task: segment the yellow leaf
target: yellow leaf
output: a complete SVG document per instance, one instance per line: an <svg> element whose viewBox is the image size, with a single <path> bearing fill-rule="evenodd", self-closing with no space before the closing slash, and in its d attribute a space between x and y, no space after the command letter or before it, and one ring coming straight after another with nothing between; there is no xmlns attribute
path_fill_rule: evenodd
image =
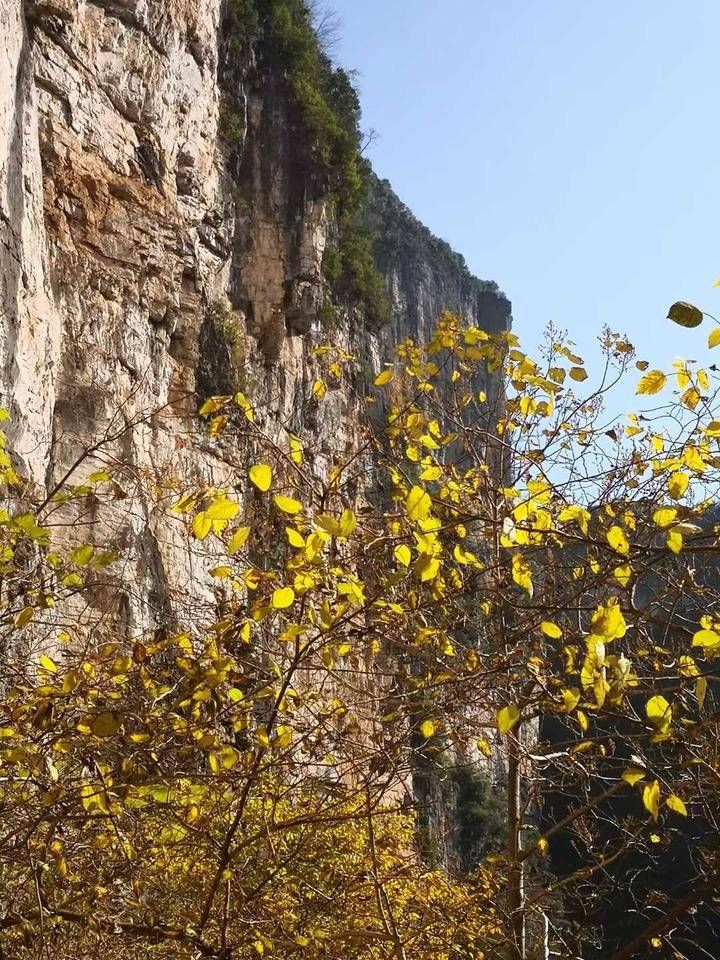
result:
<svg viewBox="0 0 720 960"><path fill-rule="evenodd" d="M616 599L610 599L606 605L599 605L591 620L591 626L592 636L600 639L605 642L610 642L625 636L627 629L627 625L619 605Z"/></svg>
<svg viewBox="0 0 720 960"><path fill-rule="evenodd" d="M78 564L76 565L84 566L88 564L94 555L95 549L93 545L87 544L88 545L81 546L72 551L70 558L71 562Z"/></svg>
<svg viewBox="0 0 720 960"><path fill-rule="evenodd" d="M205 511L207 517L213 520L229 520L234 518L239 512L239 505L235 502L223 497L212 502Z"/></svg>
<svg viewBox="0 0 720 960"><path fill-rule="evenodd" d="M223 769L228 770L232 769L236 764L240 758L240 754L236 749L229 745L222 746L220 753L220 759Z"/></svg>
<svg viewBox="0 0 720 960"><path fill-rule="evenodd" d="M436 729L435 723L431 720L426 720L422 722L420 727L420 731L424 739L429 740L434 736Z"/></svg>
<svg viewBox="0 0 720 960"><path fill-rule="evenodd" d="M665 445L664 440L661 436L657 435L652 435L651 441L653 448L658 452L662 452Z"/></svg>
<svg viewBox="0 0 720 960"><path fill-rule="evenodd" d="M276 609L285 609L291 606L295 599L295 594L293 589L289 587L286 587L275 590L272 597L272 606Z"/></svg>
<svg viewBox="0 0 720 960"><path fill-rule="evenodd" d="M560 627L554 623L549 621L543 621L540 626L541 631L547 636L552 639L558 639L562 637L562 631Z"/></svg>
<svg viewBox="0 0 720 960"><path fill-rule="evenodd" d="M34 609L27 605L15 618L14 623L15 627L20 628L25 626L33 619L34 613Z"/></svg>
<svg viewBox="0 0 720 960"><path fill-rule="evenodd" d="M636 389L636 394L643 395L650 395L659 393L665 386L667 379L666 375L661 371L653 370L646 373L640 380Z"/></svg>
<svg viewBox="0 0 720 960"><path fill-rule="evenodd" d="M720 420L712 420L705 428L705 433L710 437L720 437Z"/></svg>
<svg viewBox="0 0 720 960"><path fill-rule="evenodd" d="M249 471L249 478L256 488L262 492L268 492L272 483L272 471L271 467L264 463L260 463L252 466Z"/></svg>
<svg viewBox="0 0 720 960"><path fill-rule="evenodd" d="M436 465L430 465L421 471L419 478L425 481L432 481L439 480L442 476L442 468Z"/></svg>
<svg viewBox="0 0 720 960"><path fill-rule="evenodd" d="M497 715L497 723L498 729L501 734L507 734L516 726L520 719L520 710L518 706L514 705L510 705L501 709Z"/></svg>
<svg viewBox="0 0 720 960"><path fill-rule="evenodd" d="M512 576L515 583L527 592L530 597L533 593L533 586L531 572L530 568L524 559L520 554L514 554L512 560Z"/></svg>
<svg viewBox="0 0 720 960"><path fill-rule="evenodd" d="M569 371L569 377L573 380L577 382L581 382L585 381L588 377L588 375L584 368L580 367L572 367Z"/></svg>
<svg viewBox="0 0 720 960"><path fill-rule="evenodd" d="M109 815L110 809L107 799L105 796L104 791L89 784L85 784L81 789L81 801L84 809L88 812L94 815L95 813Z"/></svg>
<svg viewBox="0 0 720 960"><path fill-rule="evenodd" d="M681 532L677 530L671 530L667 532L666 541L668 548L675 554L679 554L683 547L683 536Z"/></svg>
<svg viewBox="0 0 720 960"><path fill-rule="evenodd" d="M232 396L219 396L209 398L200 408L199 415L205 417L216 413L225 406L232 400Z"/></svg>
<svg viewBox="0 0 720 960"><path fill-rule="evenodd" d="M487 759L491 759L493 754L491 746L486 739L479 739L476 741L476 745L481 754Z"/></svg>
<svg viewBox="0 0 720 960"><path fill-rule="evenodd" d="M646 707L646 714L651 723L655 726L657 726L669 723L671 716L671 711L670 704L664 696L660 695L656 695L648 700Z"/></svg>
<svg viewBox="0 0 720 960"><path fill-rule="evenodd" d="M695 387L691 386L681 395L680 400L682 404L690 410L694 410L697 406L701 399L701 396Z"/></svg>
<svg viewBox="0 0 720 960"><path fill-rule="evenodd" d="M297 437L291 435L290 444L290 456L294 463L301 466L303 462L303 448L302 441Z"/></svg>
<svg viewBox="0 0 720 960"><path fill-rule="evenodd" d="M720 344L720 326L713 329L709 335L708 340L708 347L712 349Z"/></svg>
<svg viewBox="0 0 720 960"><path fill-rule="evenodd" d="M332 516L324 514L317 514L314 519L315 524L325 532L331 536L338 536L340 532L340 526L338 521Z"/></svg>
<svg viewBox="0 0 720 960"><path fill-rule="evenodd" d="M302 535L296 530L290 527L286 527L285 530L288 541L291 546L297 549L301 549L306 546L306 542Z"/></svg>
<svg viewBox="0 0 720 960"><path fill-rule="evenodd" d="M692 444L685 448L683 455L683 459L686 466L695 471L700 472L704 472L706 468L706 463L698 448ZM715 421L720 428L720 422Z"/></svg>
<svg viewBox="0 0 720 960"><path fill-rule="evenodd" d="M394 549L394 557L403 567L408 567L411 561L411 552L408 546L401 544Z"/></svg>
<svg viewBox="0 0 720 960"><path fill-rule="evenodd" d="M670 496L676 500L681 499L687 490L689 483L689 475L683 472L677 472L672 474L668 482L668 488Z"/></svg>
<svg viewBox="0 0 720 960"><path fill-rule="evenodd" d="M294 499L280 495L276 495L273 499L276 506L281 511L294 516L302 510L302 503Z"/></svg>
<svg viewBox="0 0 720 960"><path fill-rule="evenodd" d="M696 680L695 691L699 709L702 710L707 692L707 680L703 675Z"/></svg>
<svg viewBox="0 0 720 960"><path fill-rule="evenodd" d="M103 738L111 737L118 733L121 726L122 719L120 715L116 713L105 711L94 717L90 724L90 729L94 735Z"/></svg>
<svg viewBox="0 0 720 960"><path fill-rule="evenodd" d="M607 534L607 540L612 549L622 555L628 555L630 548L630 544L624 531L619 526L612 526Z"/></svg>
<svg viewBox="0 0 720 960"><path fill-rule="evenodd" d="M429 582L436 578L440 568L440 561L428 555L421 555L416 563L414 570L420 577L423 582Z"/></svg>
<svg viewBox="0 0 720 960"><path fill-rule="evenodd" d="M666 801L668 808L682 816L687 817L688 813L686 805L681 798L673 794L668 797Z"/></svg>
<svg viewBox="0 0 720 960"><path fill-rule="evenodd" d="M227 552L229 556L233 556L239 552L247 541L251 530L251 528L247 526L238 529L233 535L227 547Z"/></svg>
<svg viewBox="0 0 720 960"><path fill-rule="evenodd" d="M228 422L228 418L224 416L218 416L213 418L210 424L209 432L211 437L216 437L221 435L224 431Z"/></svg>
<svg viewBox="0 0 720 960"><path fill-rule="evenodd" d="M587 534L589 527L590 513L577 505L571 505L561 511L558 517L559 522L565 524L575 522L579 526L583 533Z"/></svg>
<svg viewBox="0 0 720 960"><path fill-rule="evenodd" d="M681 360L673 363L676 371L676 378L679 389L684 390L691 382L691 378L688 370L686 361Z"/></svg>
<svg viewBox="0 0 720 960"><path fill-rule="evenodd" d="M693 647L700 647L714 651L720 647L720 634L713 630L706 629L702 629L694 634L692 644Z"/></svg>
<svg viewBox="0 0 720 960"><path fill-rule="evenodd" d="M454 558L460 565L466 565L481 566L481 565L476 556L470 551L464 549L460 544L456 544L453 551Z"/></svg>
<svg viewBox="0 0 720 960"><path fill-rule="evenodd" d="M655 821L659 815L660 791L659 782L656 780L645 786L643 792L643 804L650 813Z"/></svg>
<svg viewBox="0 0 720 960"><path fill-rule="evenodd" d="M621 586L627 587L632 577L632 570L629 564L624 564L626 565L619 566L614 569L613 574L616 579Z"/></svg>
<svg viewBox="0 0 720 960"><path fill-rule="evenodd" d="M235 402L240 408L249 422L254 422L254 410L252 405L241 391L235 394Z"/></svg>
<svg viewBox="0 0 720 960"><path fill-rule="evenodd" d="M633 786L638 782L645 778L646 774L642 769L632 767L625 770L622 775L622 779L631 786Z"/></svg>
<svg viewBox="0 0 720 960"><path fill-rule="evenodd" d="M314 382L312 390L314 396L319 400L323 400L326 395L327 391L327 385L323 380L319 379Z"/></svg>
<svg viewBox="0 0 720 960"><path fill-rule="evenodd" d="M282 725L278 727L276 736L274 740L274 746L275 746L281 749L285 749L292 744L293 736L293 732L292 728L286 725Z"/></svg>
<svg viewBox="0 0 720 960"><path fill-rule="evenodd" d="M46 655L40 657L39 664L47 671L54 674L58 672L57 666L53 660Z"/></svg>
<svg viewBox="0 0 720 960"><path fill-rule="evenodd" d="M393 369L387 369L378 374L374 381L375 386L379 387L385 385L390 382L393 378Z"/></svg>
<svg viewBox="0 0 720 960"><path fill-rule="evenodd" d="M212 520L205 511L197 514L193 520L192 529L194 536L201 541L207 537L212 528Z"/></svg>
<svg viewBox="0 0 720 960"><path fill-rule="evenodd" d="M653 516L654 523L663 528L671 526L677 518L677 508L663 507L654 511Z"/></svg>
<svg viewBox="0 0 720 960"><path fill-rule="evenodd" d="M416 522L425 519L429 516L432 504L431 498L424 489L418 486L413 486L406 499L405 506L406 512L409 519Z"/></svg>
<svg viewBox="0 0 720 960"><path fill-rule="evenodd" d="M581 698L580 691L575 688L562 689L563 703L564 711L567 713L571 713L577 706Z"/></svg>
<svg viewBox="0 0 720 960"><path fill-rule="evenodd" d="M352 535L357 529L357 520L353 511L346 507L340 518L339 523L338 537L346 538Z"/></svg>

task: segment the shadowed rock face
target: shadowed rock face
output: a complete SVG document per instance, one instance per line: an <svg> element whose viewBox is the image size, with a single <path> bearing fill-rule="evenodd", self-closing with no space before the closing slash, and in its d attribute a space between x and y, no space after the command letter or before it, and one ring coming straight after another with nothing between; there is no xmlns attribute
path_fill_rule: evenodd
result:
<svg viewBox="0 0 720 960"><path fill-rule="evenodd" d="M584 960L604 960L645 930L647 926L696 889L706 869L704 853L717 850L720 843L716 823L696 813L687 818L678 818L663 832L663 842L643 851L628 844L626 854L607 865L593 884L591 897L581 883L563 902L569 943L575 937ZM692 553L691 541L679 557L641 576L634 585L632 604L637 611L651 611L655 620L654 642L677 658L686 651L688 640L700 626L700 618L712 609L707 596L714 597L720 571L716 557L706 551ZM638 736L636 725L626 716L591 719L591 736L605 736L610 746L605 764L587 785L588 797L599 797L623 770L636 764L638 754L661 766L665 745ZM680 918L672 930L672 946L658 956L681 956L687 960L705 960L716 955L720 934L720 908L716 900L708 899ZM648 816L639 793L627 790L605 802L593 826L608 851L620 849L632 822L642 823ZM581 820L579 829L563 829L550 840L550 862L554 875L562 879L596 863L584 844ZM544 830L559 822L582 802L576 781L559 773L543 793L541 821ZM539 739L546 744L567 744L570 721L560 716L544 716L539 724ZM667 590L667 571L688 572L680 597ZM698 523L707 532L720 523L720 510L713 506ZM710 683L704 709L711 716L720 705L716 684ZM644 716L646 695L631 698L637 715ZM679 643L662 625L672 623L681 638ZM668 682L667 696L672 699L674 683ZM717 678L718 666L707 672Z"/></svg>
<svg viewBox="0 0 720 960"><path fill-rule="evenodd" d="M271 434L283 423L314 441L313 468L322 475L334 455L350 445L364 414L341 388L309 416L303 403L318 372L312 350L325 339L354 353L368 376L399 335L424 335L443 308L457 311L489 330L508 326L511 306L494 285L472 279L461 258L419 224L384 183L375 182L369 215L376 234L375 253L393 298L393 320L384 330L369 331L361 308L340 309L331 329L323 329L320 306L329 294L320 267L332 223L309 166L280 78L253 70L253 51L237 56L223 35L221 0L7 0L0 13L0 391L12 406L14 450L26 474L41 487L52 487L90 441L158 408L163 412L103 448L102 455L122 455L137 471L165 478L183 474L217 484L229 482L242 452L200 436L193 424L197 394L233 389L237 376L255 397ZM98 517L130 557L116 600L130 631L161 624L174 611L211 598L202 566L180 531L153 504L132 498L115 517ZM77 481L98 466L92 457L78 469ZM229 87L237 117L229 124L226 101Z"/></svg>

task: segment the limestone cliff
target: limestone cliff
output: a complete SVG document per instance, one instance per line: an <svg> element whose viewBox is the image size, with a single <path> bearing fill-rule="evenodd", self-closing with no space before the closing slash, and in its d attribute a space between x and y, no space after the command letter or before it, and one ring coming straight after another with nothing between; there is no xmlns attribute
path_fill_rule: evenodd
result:
<svg viewBox="0 0 720 960"><path fill-rule="evenodd" d="M207 592L204 561L163 508L139 493L148 477L188 476L230 485L240 452L208 438L194 426L198 397L248 385L270 434L284 427L313 438L313 468L321 473L352 439L364 414L353 392L335 389L321 406L312 402L311 385L317 374L313 350L327 338L360 358L361 380L375 370L398 335L424 335L440 310L449 309L490 330L509 324L510 305L494 285L471 278L461 258L422 227L383 182L375 181L366 215L374 236L374 255L391 297L392 319L383 326L368 323L361 303L335 302L323 274L323 253L337 228L324 186L315 175L282 74L258 70L252 47L238 51L226 34L227 16L219 0L0 0L0 392L12 411L12 445L27 477L50 491L88 446L102 439L98 452L78 466L75 481L107 459L125 463L125 491L110 520L101 508L84 522L121 545L127 563L112 602L130 630L165 623L182 604L188 610Z"/></svg>

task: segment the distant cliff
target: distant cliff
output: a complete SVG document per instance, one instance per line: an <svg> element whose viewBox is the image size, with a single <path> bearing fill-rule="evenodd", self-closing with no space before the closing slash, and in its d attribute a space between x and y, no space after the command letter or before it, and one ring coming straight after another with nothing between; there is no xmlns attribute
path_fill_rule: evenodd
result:
<svg viewBox="0 0 720 960"><path fill-rule="evenodd" d="M421 223L397 196L388 181L373 178L368 206L367 219L371 231L376 265L385 278L392 296L391 338L396 342L404 336L425 337L443 310L451 310L488 331L500 331L508 328L510 323L510 304L494 282L480 280L471 274L463 257Z"/></svg>

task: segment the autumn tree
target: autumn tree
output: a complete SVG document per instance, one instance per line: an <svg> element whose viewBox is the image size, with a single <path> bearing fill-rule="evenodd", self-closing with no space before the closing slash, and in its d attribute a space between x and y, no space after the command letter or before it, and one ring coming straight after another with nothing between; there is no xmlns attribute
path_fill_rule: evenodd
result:
<svg viewBox="0 0 720 960"><path fill-rule="evenodd" d="M316 353L321 372L305 402L316 407L341 383L368 406L355 447L322 471L291 424L270 426L249 395L211 397L198 411L210 442L231 442L242 455L227 487L169 475L143 492L182 524L193 550L204 553L218 602L201 617L141 636L124 636L109 619L85 616L120 559L96 541L61 547L68 512L117 496L123 468L97 444L49 497L36 499L3 452L7 510L0 516L3 556L3 695L0 701L0 869L4 888L0 940L12 956L206 957L525 958L551 942L567 957L588 956L597 940L618 960L652 949L670 951L720 887L720 861L713 835L718 763L713 657L720 647L713 555L718 546L712 511L718 477L716 388L710 372L684 362L665 372L648 370L625 339L608 331L601 338L604 369L594 388L574 348L552 332L539 359L527 356L513 333L491 335L446 313L428 343L404 342L371 383L364 383L354 358L327 344ZM503 851L459 874L445 830L467 838L441 809L460 771L487 778L505 804ZM607 418L603 401L634 371L640 397L676 392L620 422ZM653 866L691 836L692 858L663 885ZM608 921L619 890L632 922L620 933ZM429 866L428 841L438 849Z"/></svg>

